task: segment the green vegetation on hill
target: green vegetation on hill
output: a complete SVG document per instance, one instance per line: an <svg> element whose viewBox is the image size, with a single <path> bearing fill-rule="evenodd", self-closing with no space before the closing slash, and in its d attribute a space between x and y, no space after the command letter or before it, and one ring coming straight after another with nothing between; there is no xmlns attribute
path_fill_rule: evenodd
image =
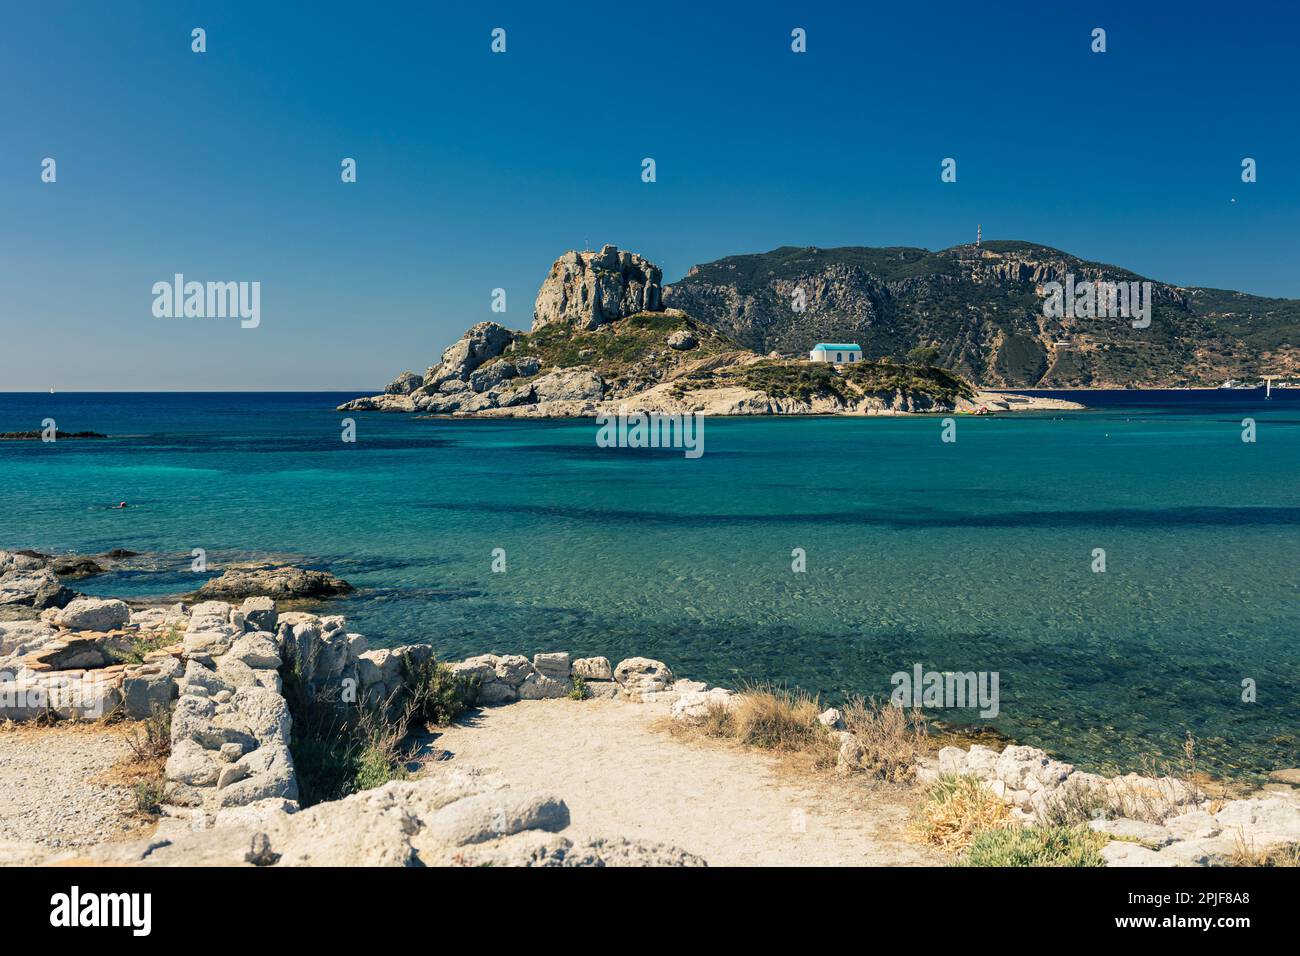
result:
<svg viewBox="0 0 1300 956"><path fill-rule="evenodd" d="M912 397L923 396L935 403L952 404L959 397L972 397L974 393L969 383L943 368L914 366L886 361L866 361L840 366L802 360L764 359L752 363L686 376L682 383L681 394L689 387L741 386L763 392L774 398L808 400L832 398L851 405L868 396L891 397L899 393Z"/></svg>
<svg viewBox="0 0 1300 956"><path fill-rule="evenodd" d="M673 394L679 399L696 390L734 385L759 391L775 398L800 400L831 399L852 405L867 396L922 396L930 402L950 404L958 397L973 395L970 385L952 373L928 364L935 359L933 348L916 351L912 362L868 361L840 367L798 359L761 359L724 333L681 312L674 310L656 313L639 313L587 331L557 322L519 336L509 357L515 364L528 357L537 358L539 375L557 368L589 367L600 375L613 391L606 397L629 395L661 383L674 382ZM694 346L680 351L667 345L669 335L686 332L696 340Z"/></svg>
<svg viewBox="0 0 1300 956"><path fill-rule="evenodd" d="M737 349L738 345L725 334L680 312L640 313L603 325L592 331L585 331L564 323L555 323L520 335L509 357L514 361L531 356L537 358L542 369L590 366L617 376L647 362L661 366L675 364L679 361ZM687 352L676 352L666 345L667 336L676 331L687 331L695 337L698 345Z"/></svg>
<svg viewBox="0 0 1300 956"><path fill-rule="evenodd" d="M1044 316L1044 284L1073 275L1077 281L1148 282L1129 269L1079 258L1038 243L998 240L937 251L902 247L833 249L782 247L766 253L729 257L693 267L687 276L665 288L664 302L724 332L745 347L762 354L775 351L786 357L803 356L815 341L856 341L866 354L900 362L917 345L936 347L938 363L981 385L1000 387L1132 386L1216 385L1228 378L1249 379L1263 374L1300 375L1300 301L1152 282L1151 326L1134 329L1130 317ZM792 306L795 289L807 300L800 309Z"/></svg>

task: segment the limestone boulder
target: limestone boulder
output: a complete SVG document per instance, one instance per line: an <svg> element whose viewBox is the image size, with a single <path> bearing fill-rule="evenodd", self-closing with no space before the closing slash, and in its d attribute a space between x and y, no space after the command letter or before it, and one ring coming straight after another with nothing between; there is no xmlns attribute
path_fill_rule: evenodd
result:
<svg viewBox="0 0 1300 956"><path fill-rule="evenodd" d="M609 681L613 679L613 671L610 661L605 657L593 657L574 660L571 666L572 676L581 677L587 680Z"/></svg>
<svg viewBox="0 0 1300 956"><path fill-rule="evenodd" d="M273 598L263 595L247 597L240 606L240 610L243 614L245 621L245 626L253 630L267 632L274 634L277 629L278 620L276 604Z"/></svg>
<svg viewBox="0 0 1300 956"><path fill-rule="evenodd" d="M27 607L39 610L64 607L80 596L77 592L63 585L44 556L25 552L0 551L0 606L12 606Z"/></svg>
<svg viewBox="0 0 1300 956"><path fill-rule="evenodd" d="M524 700L557 699L568 696L572 689L571 684L567 681L558 680L547 677L539 673L534 673L525 678L518 688L519 699Z"/></svg>
<svg viewBox="0 0 1300 956"><path fill-rule="evenodd" d="M233 642L226 655L226 659L235 659L254 669L278 668L281 662L280 653L273 635L267 632L258 631L242 635Z"/></svg>
<svg viewBox="0 0 1300 956"><path fill-rule="evenodd" d="M55 623L60 627L73 631L90 631L105 632L124 627L130 622L130 609L123 601L114 599L90 598L79 598L67 604L55 617Z"/></svg>
<svg viewBox="0 0 1300 956"><path fill-rule="evenodd" d="M533 667L529 660L521 655L505 655L498 659L495 669L497 679L513 688L517 688L522 684L526 677L533 673Z"/></svg>
<svg viewBox="0 0 1300 956"><path fill-rule="evenodd" d="M729 691L720 688L705 692L694 692L682 694L671 704L670 713L672 719L683 723L694 724L702 723L715 710L729 711L739 704L739 699Z"/></svg>
<svg viewBox="0 0 1300 956"><path fill-rule="evenodd" d="M622 660L615 669L614 678L628 695L637 695L665 691L674 682L673 673L664 662L642 657L636 657Z"/></svg>
<svg viewBox="0 0 1300 956"><path fill-rule="evenodd" d="M566 652L555 652L535 654L532 662L534 670L541 676L557 681L568 681L571 673L570 655Z"/></svg>
<svg viewBox="0 0 1300 956"><path fill-rule="evenodd" d="M128 666L123 672L122 701L127 717L134 719L143 719L160 710L166 710L177 695L178 689L177 679L181 670L180 662L172 657L165 660Z"/></svg>

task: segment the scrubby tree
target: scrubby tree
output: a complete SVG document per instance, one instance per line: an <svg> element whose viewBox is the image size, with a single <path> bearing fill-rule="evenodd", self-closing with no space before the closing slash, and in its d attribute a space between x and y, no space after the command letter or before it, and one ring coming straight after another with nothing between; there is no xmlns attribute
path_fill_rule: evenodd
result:
<svg viewBox="0 0 1300 956"><path fill-rule="evenodd" d="M907 359L910 364L921 367L928 367L932 365L939 355L939 350L936 346L920 345L909 350L907 354Z"/></svg>

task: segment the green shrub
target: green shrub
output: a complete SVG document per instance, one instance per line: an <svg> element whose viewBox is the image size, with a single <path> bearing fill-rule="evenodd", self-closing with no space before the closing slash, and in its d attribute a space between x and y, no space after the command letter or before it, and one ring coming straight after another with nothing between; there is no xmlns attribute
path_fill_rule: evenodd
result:
<svg viewBox="0 0 1300 956"><path fill-rule="evenodd" d="M310 688L303 680L304 666L296 651L287 648L280 671L284 696L293 717L290 744L299 783L300 803L304 808L325 801L334 800L408 776L406 765L412 756L407 736L417 723L447 724L462 712L477 689L473 683L460 678L433 658L418 663L407 656L401 661L405 687L382 701L343 702L339 689Z"/></svg>
<svg viewBox="0 0 1300 956"><path fill-rule="evenodd" d="M133 789L136 805L136 812L144 816L155 817L161 813L161 807L165 792L165 783L160 779L145 779L135 782Z"/></svg>
<svg viewBox="0 0 1300 956"><path fill-rule="evenodd" d="M1071 827L1051 826L1013 827L981 830L976 833L966 854L956 865L974 867L1098 867L1106 865L1100 851L1109 838L1082 825Z"/></svg>
<svg viewBox="0 0 1300 956"><path fill-rule="evenodd" d="M180 642L184 637L178 625L173 624L166 633L155 633L152 637L137 633L130 640L130 648L125 651L110 651L111 655L122 663L139 664L143 663L146 655L163 647Z"/></svg>
<svg viewBox="0 0 1300 956"><path fill-rule="evenodd" d="M433 657L417 663L408 655L402 658L402 672L407 692L406 705L408 723L422 721L438 726L449 724L465 711L468 701L476 697L477 687L475 683L459 677Z"/></svg>
<svg viewBox="0 0 1300 956"><path fill-rule="evenodd" d="M572 700L579 701L586 699L589 694L585 678L579 675L573 675L571 679L572 687L568 695Z"/></svg>
<svg viewBox="0 0 1300 956"><path fill-rule="evenodd" d="M359 753L352 779L354 791L359 792L377 787L393 780L406 778L408 774L400 762L394 760L393 754L378 746L368 746Z"/></svg>

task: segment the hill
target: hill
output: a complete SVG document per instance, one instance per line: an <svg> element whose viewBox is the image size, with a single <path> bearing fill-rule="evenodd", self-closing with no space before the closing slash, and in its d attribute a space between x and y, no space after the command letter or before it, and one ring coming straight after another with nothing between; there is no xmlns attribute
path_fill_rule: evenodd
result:
<svg viewBox="0 0 1300 956"><path fill-rule="evenodd" d="M1218 385L1227 378L1251 379L1267 373L1291 376L1300 371L1300 300L1266 298L1239 292L1179 286L1151 280L1118 266L1085 260L1048 246L1020 241L992 241L934 252L912 247L779 248L762 254L733 256L692 267L683 279L664 288L662 301L716 328L750 350L790 357L804 356L815 342L850 340L862 345L865 357L901 361L913 346L937 346L937 364L988 387L1096 387ZM1076 281L1151 282L1151 325L1142 329L1121 318L1045 317L1043 308L1046 283L1065 283L1069 275Z"/></svg>

